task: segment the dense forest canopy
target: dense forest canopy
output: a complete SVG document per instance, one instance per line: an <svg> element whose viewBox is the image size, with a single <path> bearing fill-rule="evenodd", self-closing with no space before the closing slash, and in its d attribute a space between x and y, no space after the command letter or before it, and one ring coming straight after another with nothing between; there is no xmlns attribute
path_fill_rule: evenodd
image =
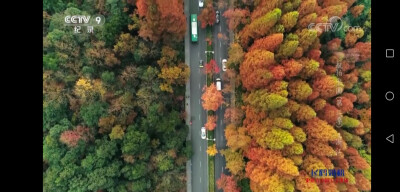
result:
<svg viewBox="0 0 400 192"><path fill-rule="evenodd" d="M222 175L216 185L225 191L259 192L312 191L371 191L371 12L371 2L366 0L238 0L230 2L229 9L223 13L229 28L235 34L228 53L228 69L224 76L228 82L234 81L234 87L228 86L226 91L236 98L225 113L225 133L228 149L220 151L226 159L226 167L232 175ZM333 169L342 171L344 175L340 177L344 182L309 182L313 179L334 179L332 175L316 176L313 171L321 170L326 172Z"/></svg>
<svg viewBox="0 0 400 192"><path fill-rule="evenodd" d="M189 68L183 63L183 36L186 29L169 27L172 22L181 22L184 26L183 2L179 0L172 0L170 4L156 0L148 1L140 0L116 1L95 0L89 1L78 1L45 0L43 6L43 163L44 191L185 191L186 187L185 164L191 153L190 143L186 143L188 128L184 123L184 86L189 76ZM106 21L103 26L94 28L94 34L83 33L74 35L74 27L64 25L64 16L69 15L93 15L100 14L104 16ZM146 11L147 7L152 7L152 11Z"/></svg>

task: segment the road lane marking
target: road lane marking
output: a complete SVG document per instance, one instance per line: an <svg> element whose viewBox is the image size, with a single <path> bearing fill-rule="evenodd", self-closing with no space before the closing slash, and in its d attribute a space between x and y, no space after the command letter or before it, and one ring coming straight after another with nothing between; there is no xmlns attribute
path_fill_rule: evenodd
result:
<svg viewBox="0 0 400 192"><path fill-rule="evenodd" d="M223 141L223 136L221 134L221 141Z"/></svg>
<svg viewBox="0 0 400 192"><path fill-rule="evenodd" d="M200 162L200 168L201 166L201 160Z"/></svg>
<svg viewBox="0 0 400 192"><path fill-rule="evenodd" d="M221 26L220 24L219 30L221 33Z"/></svg>
<svg viewBox="0 0 400 192"><path fill-rule="evenodd" d="M200 147L200 152L201 150L201 145Z"/></svg>
<svg viewBox="0 0 400 192"><path fill-rule="evenodd" d="M219 47L221 48L221 40L219 43Z"/></svg>
<svg viewBox="0 0 400 192"><path fill-rule="evenodd" d="M200 113L199 115L199 121L200 119Z"/></svg>
<svg viewBox="0 0 400 192"><path fill-rule="evenodd" d="M223 173L223 168L222 166L221 173Z"/></svg>
<svg viewBox="0 0 400 192"><path fill-rule="evenodd" d="M201 182L201 176L200 178L200 184Z"/></svg>
<svg viewBox="0 0 400 192"><path fill-rule="evenodd" d="M198 52L198 56L200 59L200 52Z"/></svg>
<svg viewBox="0 0 400 192"><path fill-rule="evenodd" d="M199 84L199 90L200 88L200 82Z"/></svg>

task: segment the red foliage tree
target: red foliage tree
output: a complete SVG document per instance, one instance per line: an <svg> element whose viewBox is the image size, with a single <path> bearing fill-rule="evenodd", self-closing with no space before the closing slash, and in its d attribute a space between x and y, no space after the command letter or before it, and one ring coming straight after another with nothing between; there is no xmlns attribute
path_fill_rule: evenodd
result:
<svg viewBox="0 0 400 192"><path fill-rule="evenodd" d="M93 139L93 135L90 133L90 129L87 127L82 126L78 125L74 130L68 130L63 132L60 137L60 141L70 147L74 147L78 144L79 140L82 140L86 142L86 141L91 140Z"/></svg>
<svg viewBox="0 0 400 192"><path fill-rule="evenodd" d="M326 104L324 108L324 109L319 112L318 113L318 117L332 125L336 125L335 124L338 120L341 114L339 110L334 106L329 104Z"/></svg>
<svg viewBox="0 0 400 192"><path fill-rule="evenodd" d="M63 132L60 137L60 141L70 147L75 147L78 143L81 138L81 135L77 132L75 131L69 130L64 132Z"/></svg>
<svg viewBox="0 0 400 192"><path fill-rule="evenodd" d="M210 62L205 65L205 73L208 74L212 74L210 73L217 74L220 72L220 68L219 67L214 59L211 59Z"/></svg>

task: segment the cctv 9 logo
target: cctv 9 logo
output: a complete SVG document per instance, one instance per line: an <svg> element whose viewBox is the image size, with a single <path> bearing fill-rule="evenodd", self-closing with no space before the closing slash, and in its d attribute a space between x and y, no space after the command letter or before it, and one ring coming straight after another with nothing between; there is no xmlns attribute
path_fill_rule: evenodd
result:
<svg viewBox="0 0 400 192"><path fill-rule="evenodd" d="M105 22L105 17L102 15L96 15L92 16L88 15L68 15L64 17L65 25L70 26L99 26L104 24Z"/></svg>

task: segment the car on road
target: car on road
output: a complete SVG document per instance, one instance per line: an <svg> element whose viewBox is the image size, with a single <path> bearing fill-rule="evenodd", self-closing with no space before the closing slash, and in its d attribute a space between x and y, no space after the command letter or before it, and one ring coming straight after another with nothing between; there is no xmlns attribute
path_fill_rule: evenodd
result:
<svg viewBox="0 0 400 192"><path fill-rule="evenodd" d="M202 69L203 65L203 60L198 61L200 62L199 68L200 66Z"/></svg>
<svg viewBox="0 0 400 192"><path fill-rule="evenodd" d="M223 59L222 62L222 67L223 71L226 71L227 70L226 65L227 60L225 59Z"/></svg>
<svg viewBox="0 0 400 192"><path fill-rule="evenodd" d="M216 80L216 86L218 91L222 90L221 89L221 80L222 79L218 78Z"/></svg>
<svg viewBox="0 0 400 192"><path fill-rule="evenodd" d="M199 7L203 7L204 5L204 0L199 0Z"/></svg>
<svg viewBox="0 0 400 192"><path fill-rule="evenodd" d="M202 139L206 139L206 132L205 127L202 127L201 130L201 137Z"/></svg>
<svg viewBox="0 0 400 192"><path fill-rule="evenodd" d="M219 23L220 13L217 9L216 14L216 23Z"/></svg>

